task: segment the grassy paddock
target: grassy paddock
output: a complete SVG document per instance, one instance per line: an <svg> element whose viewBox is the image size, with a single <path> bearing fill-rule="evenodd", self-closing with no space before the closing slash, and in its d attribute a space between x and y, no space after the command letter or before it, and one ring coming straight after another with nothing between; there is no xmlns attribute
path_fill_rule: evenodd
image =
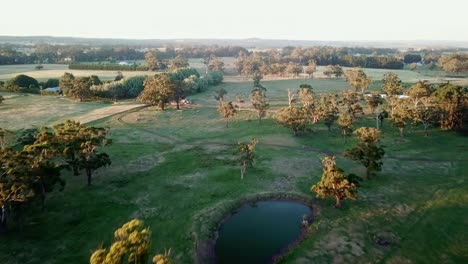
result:
<svg viewBox="0 0 468 264"><path fill-rule="evenodd" d="M315 213L319 213L310 229L310 236L283 259L282 263L328 263L333 262L356 263L377 262L402 263L463 263L468 260L467 237L464 232L468 215L468 159L468 147L466 139L454 133L432 129L430 137L424 139L422 128L409 129L403 142L398 140L398 130L385 123L382 143L387 147L383 169L376 178L363 182L357 201L345 201L342 210L333 209L333 199L317 200L310 191L310 186L318 181L321 175L320 158L329 152L337 155L338 165L346 171L364 175L363 166L343 158L341 152L354 144L354 139L345 145L336 126L329 133L322 123L313 125L309 133L297 137L270 118L258 123L247 107L227 127L216 111L217 104L212 95L216 89L222 87L229 91L227 98L234 101L236 93L251 91L251 82L235 82L213 87L206 92L192 96L191 109L159 111L149 108L93 121L92 125L109 127L113 145L106 148L113 162L112 166L99 170L92 188L86 187L84 174L77 178L66 172L67 186L63 192L55 192L47 198L45 212L36 211L24 220L22 227L13 226L11 232L0 238L0 263L86 263L92 251L102 243L108 246L112 238L113 231L127 221L136 217L142 219L153 230L151 252L157 253L171 247L177 263L192 263L195 258L196 240L208 238L231 208L250 197L266 193L293 193L309 199L311 203L316 204ZM53 110L40 112L34 119L44 118L44 124L56 121L50 119L75 104L68 101L54 109L55 98L35 96L6 100L20 108L25 103ZM240 180L240 169L233 155L239 141L248 141L253 137L259 138L255 167L248 170L244 180ZM273 105L268 116L281 105L286 105L287 88L297 88L302 80L264 82ZM317 92L334 92L347 89L343 80L319 80L309 81ZM14 115L14 106L10 105L10 113L0 120L12 124L19 121L20 114ZM360 118L356 126L374 126L374 119ZM86 103L79 106L93 109L98 106ZM32 118L24 121L24 127L34 124Z"/></svg>

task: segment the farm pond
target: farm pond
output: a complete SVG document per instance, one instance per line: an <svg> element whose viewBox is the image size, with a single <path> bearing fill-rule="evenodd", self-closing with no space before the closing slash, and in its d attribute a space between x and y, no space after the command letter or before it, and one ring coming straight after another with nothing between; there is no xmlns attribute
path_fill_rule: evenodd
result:
<svg viewBox="0 0 468 264"><path fill-rule="evenodd" d="M224 264L235 263L271 263L274 257L280 254L290 245L300 238L302 231L302 220L311 221L312 211L310 207L300 202L294 201L274 201L262 201L246 204L240 208L221 225L218 231L218 237L216 241L215 250L218 263Z"/></svg>

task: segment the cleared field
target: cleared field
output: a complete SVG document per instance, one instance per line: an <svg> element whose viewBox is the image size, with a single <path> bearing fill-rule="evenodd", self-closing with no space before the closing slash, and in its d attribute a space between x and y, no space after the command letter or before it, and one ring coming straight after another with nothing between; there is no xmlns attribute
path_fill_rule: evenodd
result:
<svg viewBox="0 0 468 264"><path fill-rule="evenodd" d="M177 263L192 263L195 255L195 241L209 238L216 229L216 225L232 208L233 204L248 197L268 193L294 193L310 198L318 215L310 231L310 236L289 254L281 263L466 263L468 259L468 238L465 231L468 217L468 147L466 138L452 132L444 132L434 128L430 137L424 138L421 128L409 129L404 142L398 142L398 130L385 123L383 144L387 146L383 169L376 178L363 182L357 201L345 201L343 210L332 208L333 200L316 200L309 187L318 181L321 175L320 157L328 153L337 154L339 164L346 172L364 174L363 167L344 158L341 153L355 142L344 143L336 126L330 133L322 123L311 126L313 132L299 137L293 137L290 131L278 125L269 115L261 124L251 120L255 114L246 106L226 129L216 110L217 103L212 96L215 90L222 87L228 90L228 100L233 100L236 93L250 92L251 82L226 83L190 97L194 103L190 108L178 111L172 109L162 112L149 108L94 121L93 125L110 127L113 145L107 148L113 164L97 173L93 187L85 188L85 176L76 177L66 174L67 186L63 192L55 192L47 198L45 212L37 210L25 218L22 228L16 228L1 239L9 243L0 243L0 263L86 263L92 251L102 243L108 245L115 229L130 219L137 217L144 220L152 231L151 252L161 252L170 247ZM38 118L45 124L54 123L63 111L69 119L82 111L84 115L105 106L99 103L73 103L63 99L35 96L17 97L4 101L10 104L7 115L2 114L1 121L13 126L15 122L23 122L23 126L33 125ZM238 141L246 141L258 137L257 157L254 168L248 170L244 180L240 179L239 169L233 156ZM271 111L286 103L287 88L296 88L303 80L264 82L273 105ZM309 80L317 92L338 91L347 87L344 80ZM363 117L355 126L374 126L374 119ZM33 106L22 121L21 108ZM32 119L27 115L37 112Z"/></svg>
<svg viewBox="0 0 468 264"><path fill-rule="evenodd" d="M0 92L6 100L0 106L0 127L11 130L15 130L29 128L39 128L47 125L51 125L71 119L86 123L118 113L142 106L134 102L127 102L115 104L100 102L87 102L81 103L75 102L63 97L41 96L37 95L6 93Z"/></svg>

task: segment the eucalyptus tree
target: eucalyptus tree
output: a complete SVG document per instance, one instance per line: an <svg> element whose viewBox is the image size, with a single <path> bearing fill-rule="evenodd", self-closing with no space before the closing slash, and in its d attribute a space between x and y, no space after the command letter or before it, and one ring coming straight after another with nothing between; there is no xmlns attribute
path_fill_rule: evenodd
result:
<svg viewBox="0 0 468 264"><path fill-rule="evenodd" d="M390 117L390 120L394 126L398 128L400 133L400 139L404 139L404 130L408 123L412 121L413 115L413 111L409 106L408 101L404 99L398 99L395 103L394 105L393 112Z"/></svg>
<svg viewBox="0 0 468 264"><path fill-rule="evenodd" d="M375 110L379 107L378 106L382 104L384 100L383 99L380 95L379 93L375 92L371 93L364 96L364 100L366 101L368 107L371 114L374 114Z"/></svg>
<svg viewBox="0 0 468 264"><path fill-rule="evenodd" d="M153 106L159 106L163 111L166 105L174 98L175 88L173 82L168 74L162 73L164 74L157 74L151 77L146 78L144 82L144 88L139 96L139 100L143 103Z"/></svg>
<svg viewBox="0 0 468 264"><path fill-rule="evenodd" d="M353 132L357 137L358 142L356 146L350 149L346 149L344 153L345 157L355 160L359 162L366 167L366 178L370 178L373 174L374 176L377 171L380 171L383 164L382 159L385 154L383 147L378 144L380 137L380 132L378 129L366 127L361 127Z"/></svg>
<svg viewBox="0 0 468 264"><path fill-rule="evenodd" d="M257 112L257 117L260 124L262 118L266 115L266 111L269 107L269 105L266 97L266 93L261 91L254 91L251 95L250 97L251 103L254 108Z"/></svg>
<svg viewBox="0 0 468 264"><path fill-rule="evenodd" d="M316 193L317 198L324 198L331 197L335 198L335 207L339 209L342 205L342 200L347 199L357 199L357 185L350 180L348 175L345 175L343 170L336 165L336 156L330 157L325 157L321 159L323 167L323 171L322 176L320 181L311 187L311 191Z"/></svg>
<svg viewBox="0 0 468 264"><path fill-rule="evenodd" d="M468 88L447 83L438 88L432 95L433 100L437 104L441 111L441 119L440 121L442 129L447 130L463 127L463 115L466 114L467 109L468 105Z"/></svg>
<svg viewBox="0 0 468 264"><path fill-rule="evenodd" d="M308 122L307 121L308 119L306 111L302 107L294 106L290 106L278 110L275 116L278 123L284 126L290 128L293 133L296 137L300 132L304 131Z"/></svg>
<svg viewBox="0 0 468 264"><path fill-rule="evenodd" d="M220 101L221 104L219 105L218 110L218 111L223 118L224 118L226 122L226 126L227 128L229 124L229 120L234 117L237 113L237 111L234 106L232 102L228 102Z"/></svg>
<svg viewBox="0 0 468 264"><path fill-rule="evenodd" d="M145 63L148 70L153 71L157 70L159 67L158 54L157 50L150 50L145 53Z"/></svg>
<svg viewBox="0 0 468 264"><path fill-rule="evenodd" d="M242 143L240 142L238 143L239 147L238 146L239 157L238 161L239 161L241 168L241 179L243 179L247 168L252 167L253 165L254 160L255 156L255 148L258 142L257 138L253 138L249 143Z"/></svg>
<svg viewBox="0 0 468 264"><path fill-rule="evenodd" d="M417 83L410 87L408 91L405 93L410 97L413 102L415 107L423 100L426 98L430 98L429 97L433 91L433 89L431 85L426 81L418 81Z"/></svg>
<svg viewBox="0 0 468 264"><path fill-rule="evenodd" d="M354 90L354 91L358 91L358 88L362 94L364 94L366 90L372 82L372 78L371 80L364 71L360 68L355 68L351 70L348 70L344 73L346 77L347 82L349 83Z"/></svg>
<svg viewBox="0 0 468 264"><path fill-rule="evenodd" d="M309 75L310 78L314 78L313 77L314 72L316 72L317 65L315 60L309 60L308 65L305 69L305 73Z"/></svg>
<svg viewBox="0 0 468 264"><path fill-rule="evenodd" d="M351 115L347 113L343 113L339 115L338 120L338 125L341 129L342 131L342 135L345 141L346 144L347 142L347 140L350 135L352 131L354 121Z"/></svg>
<svg viewBox="0 0 468 264"><path fill-rule="evenodd" d="M90 87L91 89L92 83L92 79L89 77L80 77L73 80L72 88L70 89L68 93L76 99L79 99L80 102L82 102L90 97L91 97L92 93Z"/></svg>
<svg viewBox="0 0 468 264"><path fill-rule="evenodd" d="M314 123L318 122L320 116L319 115L316 110L317 104L317 97L313 90L312 86L308 84L301 84L298 91L297 92L298 100L304 110L312 123Z"/></svg>
<svg viewBox="0 0 468 264"><path fill-rule="evenodd" d="M146 264L149 258L149 254L151 238L151 232L149 228L144 226L144 222L138 219L133 219L125 224L114 232L114 239L109 248L105 248L101 247L93 252L90 258L90 264L123 264L127 263L138 264ZM155 255L152 260L152 263L157 264L174 264L170 256L170 250L162 254Z"/></svg>

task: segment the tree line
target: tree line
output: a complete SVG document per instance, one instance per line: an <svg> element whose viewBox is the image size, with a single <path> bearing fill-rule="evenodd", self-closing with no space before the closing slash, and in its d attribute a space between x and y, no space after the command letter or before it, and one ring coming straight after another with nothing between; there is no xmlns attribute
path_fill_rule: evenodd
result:
<svg viewBox="0 0 468 264"><path fill-rule="evenodd" d="M136 64L132 65L128 65L110 64L82 63L70 63L68 66L69 69L74 70L96 70L117 71L147 71L148 67L141 65Z"/></svg>
<svg viewBox="0 0 468 264"><path fill-rule="evenodd" d="M145 60L145 53L150 49L142 47L118 46L101 46L91 47L87 45L61 45L39 44L32 47L28 46L20 46L4 45L0 46L0 65L28 64L45 63L96 62L107 61L111 62ZM203 58L208 57L212 54L219 57L233 57L238 55L240 51L248 53L247 49L242 47L230 46L220 46L214 45L212 46L184 46L176 48L173 46L167 46L158 50L161 59L173 59L178 55L182 55L187 58ZM26 48L28 51L21 51Z"/></svg>

